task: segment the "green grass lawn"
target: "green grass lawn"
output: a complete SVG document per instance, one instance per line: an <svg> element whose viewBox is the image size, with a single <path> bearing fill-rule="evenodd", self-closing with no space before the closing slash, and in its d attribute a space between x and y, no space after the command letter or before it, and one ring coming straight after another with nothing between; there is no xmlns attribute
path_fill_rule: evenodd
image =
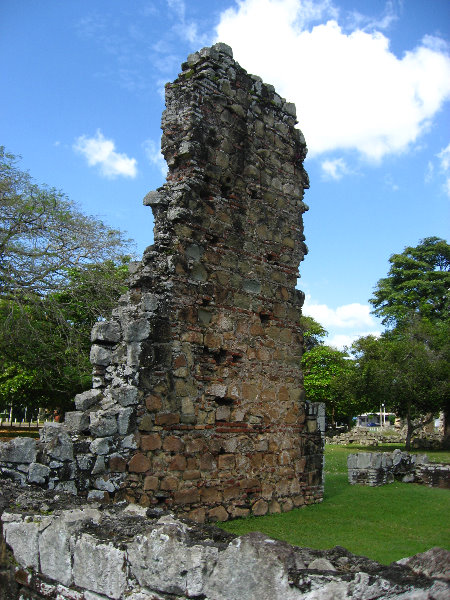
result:
<svg viewBox="0 0 450 600"><path fill-rule="evenodd" d="M270 536L296 545L318 549L328 549L338 544L354 553L366 556L385 564L426 550L434 546L450 549L450 494L448 490L398 482L380 487L352 486L347 481L347 457L349 453L361 450L363 448L327 445L325 453L325 491L323 503L296 509L287 513L242 519L220 524L225 530L241 535L250 531L260 531ZM450 462L450 452L426 452L430 459L439 462ZM392 451L396 447L402 448L398 444L381 448Z"/></svg>

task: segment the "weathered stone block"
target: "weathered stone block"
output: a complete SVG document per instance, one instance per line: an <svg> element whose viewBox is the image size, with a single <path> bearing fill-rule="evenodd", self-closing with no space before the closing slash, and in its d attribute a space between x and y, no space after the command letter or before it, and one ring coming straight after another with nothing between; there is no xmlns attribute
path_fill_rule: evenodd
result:
<svg viewBox="0 0 450 600"><path fill-rule="evenodd" d="M159 484L159 480L157 477L153 476L146 476L144 480L144 490L147 491L151 490L154 491L158 489Z"/></svg>
<svg viewBox="0 0 450 600"><path fill-rule="evenodd" d="M124 340L127 342L138 342L144 340L149 336L150 330L150 324L147 318L143 318L129 323L125 326L124 333Z"/></svg>
<svg viewBox="0 0 450 600"><path fill-rule="evenodd" d="M29 469L27 478L30 483L43 484L47 481L50 473L50 469L48 466L37 463L31 463Z"/></svg>
<svg viewBox="0 0 450 600"><path fill-rule="evenodd" d="M30 567L36 570L39 568L39 548L38 543L39 535L39 531L42 521L40 518L35 521L22 521L21 517L14 516L17 520L6 522L7 515L2 515L3 525L3 530L6 542L13 550L15 559L22 567L26 568Z"/></svg>
<svg viewBox="0 0 450 600"><path fill-rule="evenodd" d="M170 461L169 466L169 470L174 471L183 471L185 470L187 466L187 462L186 458L182 455L177 455Z"/></svg>
<svg viewBox="0 0 450 600"><path fill-rule="evenodd" d="M128 406L137 404L138 400L138 389L134 386L127 385L123 385L118 388L113 388L110 393L114 401L117 402L123 406Z"/></svg>
<svg viewBox="0 0 450 600"><path fill-rule="evenodd" d="M163 448L165 451L172 452L180 452L184 447L184 443L182 439L176 436L169 436L164 439Z"/></svg>
<svg viewBox="0 0 450 600"><path fill-rule="evenodd" d="M71 585L73 581L72 572L72 557L71 538L80 527L82 523L89 519L98 521L100 513L94 509L87 509L85 512L80 510L64 511L60 517L52 520L48 526L41 533L39 539L39 550L40 570L46 576L67 586Z"/></svg>
<svg viewBox="0 0 450 600"><path fill-rule="evenodd" d="M282 561L279 557L280 551L278 546L261 534L253 533L231 542L225 551L221 553L205 588L205 592L208 597L221 597L221 590L227 589L227 600L240 600L244 598L253 598L256 589L261 600L272 600L276 599L291 600L298 600L299 594L290 584ZM324 598L333 596L321 596Z"/></svg>
<svg viewBox="0 0 450 600"><path fill-rule="evenodd" d="M120 409L117 415L117 430L119 435L124 436L131 432L135 426L135 409L130 407Z"/></svg>
<svg viewBox="0 0 450 600"><path fill-rule="evenodd" d="M118 600L126 589L125 553L117 548L111 543L105 545L89 534L82 534L81 538L75 543L73 559L73 576L75 585L86 588L91 591L104 595L114 600Z"/></svg>
<svg viewBox="0 0 450 600"><path fill-rule="evenodd" d="M37 452L36 442L33 438L18 437L6 442L0 442L0 461L14 463L32 463L35 461Z"/></svg>
<svg viewBox="0 0 450 600"><path fill-rule="evenodd" d="M106 415L99 413L90 413L90 430L92 435L96 437L105 437L113 435L117 432L117 421L115 415Z"/></svg>
<svg viewBox="0 0 450 600"><path fill-rule="evenodd" d="M75 396L75 404L77 411L84 411L91 407L101 399L102 395L102 391L99 389L91 389Z"/></svg>
<svg viewBox="0 0 450 600"><path fill-rule="evenodd" d="M136 453L130 460L128 464L128 471L135 473L143 473L149 470L151 466L151 462L148 457L141 453Z"/></svg>
<svg viewBox="0 0 450 600"><path fill-rule="evenodd" d="M129 546L128 551L131 572L136 578L141 586L146 586L152 589L157 589L163 593L194 597L203 595L204 586L209 576L216 559L218 552L217 548L188 544L185 538L185 532L180 524L172 521L167 517L159 520L160 525L152 531L150 535L140 536Z"/></svg>
<svg viewBox="0 0 450 600"><path fill-rule="evenodd" d="M213 508L208 511L208 519L211 521L219 521L223 522L228 520L229 516L228 512L227 512L223 506L220 506Z"/></svg>
<svg viewBox="0 0 450 600"><path fill-rule="evenodd" d="M159 434L152 434L148 435L142 435L140 439L140 448L144 451L150 451L159 449L162 445L162 441Z"/></svg>
<svg viewBox="0 0 450 600"><path fill-rule="evenodd" d="M170 477L164 477L161 482L160 486L161 490L174 490L178 489L179 485L179 481L177 477L173 476L168 476Z"/></svg>
<svg viewBox="0 0 450 600"><path fill-rule="evenodd" d="M97 455L105 455L109 453L112 445L113 439L110 437L104 437L102 438L97 438L92 441L89 448L91 453Z"/></svg>
<svg viewBox="0 0 450 600"><path fill-rule="evenodd" d="M40 439L45 445L45 450L50 457L58 461L74 461L73 447L73 443L62 424L58 423L46 423L40 432Z"/></svg>
<svg viewBox="0 0 450 600"><path fill-rule="evenodd" d="M119 454L115 453L110 456L109 459L108 463L109 469L111 472L125 472L126 468L127 462L124 457Z"/></svg>
<svg viewBox="0 0 450 600"><path fill-rule="evenodd" d="M198 502L200 498L199 491L197 488L185 488L187 489L180 490L174 493L174 500L176 504L190 504Z"/></svg>
<svg viewBox="0 0 450 600"><path fill-rule="evenodd" d="M80 433L86 431L89 427L89 416L81 411L74 411L72 412L66 412L64 422L65 426L69 432L74 433Z"/></svg>
<svg viewBox="0 0 450 600"><path fill-rule="evenodd" d="M110 365L111 359L111 350L102 346L96 345L92 345L90 353L90 361L93 365L106 366Z"/></svg>
<svg viewBox="0 0 450 600"><path fill-rule="evenodd" d="M156 415L155 420L155 424L158 425L171 425L176 424L180 422L180 415L177 413L161 413Z"/></svg>
<svg viewBox="0 0 450 600"><path fill-rule="evenodd" d="M161 399L157 396L153 395L150 395L145 398L145 402L147 409L151 412L156 412L162 408L162 403Z"/></svg>
<svg viewBox="0 0 450 600"><path fill-rule="evenodd" d="M104 342L113 344L119 342L121 333L119 324L115 321L103 321L101 322L97 322L93 327L91 333L91 342L95 343L100 342Z"/></svg>

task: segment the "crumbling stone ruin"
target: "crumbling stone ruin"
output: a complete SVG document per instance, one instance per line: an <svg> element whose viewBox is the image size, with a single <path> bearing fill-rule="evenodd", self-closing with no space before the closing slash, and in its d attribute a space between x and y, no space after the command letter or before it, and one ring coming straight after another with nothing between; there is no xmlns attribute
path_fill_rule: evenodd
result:
<svg viewBox="0 0 450 600"><path fill-rule="evenodd" d="M162 120L162 150L169 167L167 182L143 200L154 211L154 245L147 248L141 262L133 265L128 293L122 297L110 320L93 326L91 360L94 366L93 388L75 398L76 410L66 414L65 425L51 424L43 429L40 442L18 439L0 447L0 465L3 475L96 499L124 499L132 503L171 510L201 522L285 511L322 500L323 441L318 425L324 409L305 402L300 366L303 344L299 321L304 294L296 289L299 264L306 252L301 215L307 208L302 199L309 180L302 164L307 152L304 138L296 126L295 108L258 77L250 75L233 60L231 48L221 43L189 56L178 78L166 87L166 107Z"/></svg>
<svg viewBox="0 0 450 600"><path fill-rule="evenodd" d="M396 449L392 453L384 452L362 452L349 454L347 461L348 469L348 479L350 484L377 486L393 482L397 480L406 483L419 483L431 487L450 488L450 465L442 463L430 463L426 455L416 455Z"/></svg>
<svg viewBox="0 0 450 600"><path fill-rule="evenodd" d="M450 589L450 552L437 548L387 566L353 554L341 547L323 551L296 547L255 532L238 537L214 527L196 524L170 515L151 516L152 510L122 502L103 507L98 504L82 505L82 499L59 492L17 489L17 484L0 480L0 512L3 535L0 539L0 600L332 600L448 600Z"/></svg>

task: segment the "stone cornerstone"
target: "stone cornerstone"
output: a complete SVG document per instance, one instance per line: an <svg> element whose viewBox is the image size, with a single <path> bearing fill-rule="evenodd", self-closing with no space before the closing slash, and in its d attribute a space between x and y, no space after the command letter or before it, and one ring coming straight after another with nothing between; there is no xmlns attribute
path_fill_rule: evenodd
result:
<svg viewBox="0 0 450 600"><path fill-rule="evenodd" d="M303 343L299 322L304 295L296 287L299 264L306 252L301 215L307 208L302 199L309 180L302 164L307 152L304 137L296 127L295 108L258 77L250 75L233 60L231 48L221 43L189 56L178 78L166 87L166 107L162 119L162 150L169 167L166 184L143 199L155 214L154 242L131 270L129 292L122 297L110 321L97 323L92 330L91 360L94 366L92 389L75 397L76 411L66 414L66 424L45 426L39 443L18 439L0 447L1 470L6 476L100 499L117 499L171 510L201 522L284 511L321 500L323 441L318 426L318 408L305 402L300 365Z"/></svg>

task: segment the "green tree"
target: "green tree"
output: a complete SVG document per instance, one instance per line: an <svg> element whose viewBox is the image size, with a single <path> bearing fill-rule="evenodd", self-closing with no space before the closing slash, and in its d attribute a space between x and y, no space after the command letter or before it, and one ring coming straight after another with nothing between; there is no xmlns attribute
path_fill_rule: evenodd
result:
<svg viewBox="0 0 450 600"><path fill-rule="evenodd" d="M123 255L128 253L130 241L125 239L122 232L110 228L97 218L83 214L74 203L57 190L37 185L28 174L17 167L18 157L6 152L4 147L0 147L0 297L17 299L31 293L41 296L58 290L70 271L91 264L99 264L108 260L120 260Z"/></svg>
<svg viewBox="0 0 450 600"><path fill-rule="evenodd" d="M373 312L383 319L383 324L390 326L402 323L410 318L411 314L415 314L432 321L448 319L450 314L450 301L449 297L450 281L450 245L443 239L436 237L428 237L423 240L415 247L407 247L401 254L393 254L389 260L391 266L387 277L379 280L375 289L374 296L369 301L375 308Z"/></svg>
<svg viewBox="0 0 450 600"><path fill-rule="evenodd" d="M319 344L303 355L302 362L304 377L304 384L307 400L313 402L324 402L326 406L326 413L333 427L337 420L344 420L350 423L351 419L360 411L363 404L353 392L353 361L349 359L347 353L338 350L329 346Z"/></svg>
<svg viewBox="0 0 450 600"><path fill-rule="evenodd" d="M375 408L383 404L407 422L406 449L410 448L411 439L415 431L431 420L440 409L448 409L449 395L449 349L448 334L450 333L448 323L435 324L415 318L394 329L386 332L378 339L372 336L360 338L353 344L352 349L355 359L356 376L354 389L358 397L368 399Z"/></svg>
<svg viewBox="0 0 450 600"><path fill-rule="evenodd" d="M109 316L119 297L126 290L127 266L125 262L119 265L109 261L100 265L88 265L81 269L73 270L57 292L41 297L27 298L28 302L0 301L0 331L10 334L0 336L0 366L4 374L0 381L0 405L14 404L17 409L25 407L68 407L75 394L89 387L91 379L91 366L89 362L90 334L93 325L98 319Z"/></svg>
<svg viewBox="0 0 450 600"><path fill-rule="evenodd" d="M90 331L94 321L108 316L125 287L130 241L125 239L122 232L109 228L98 219L82 214L75 204L58 191L35 184L29 175L17 167L18 159L0 147L0 367L4 376L0 379L0 403L33 406L37 404L51 406L67 404L74 394L89 386L91 368L89 362Z"/></svg>
<svg viewBox="0 0 450 600"><path fill-rule="evenodd" d="M323 344L323 339L329 334L322 325L316 321L313 317L309 316L302 315L300 319L300 326L303 333L305 350L308 351L320 344Z"/></svg>

